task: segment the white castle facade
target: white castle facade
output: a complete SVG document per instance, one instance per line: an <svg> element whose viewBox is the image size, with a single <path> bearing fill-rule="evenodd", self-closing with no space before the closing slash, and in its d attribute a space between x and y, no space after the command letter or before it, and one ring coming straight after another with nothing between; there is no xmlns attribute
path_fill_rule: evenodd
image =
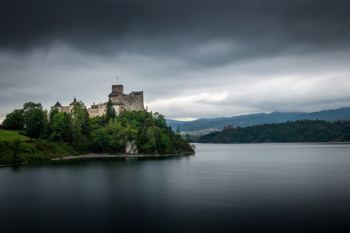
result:
<svg viewBox="0 0 350 233"><path fill-rule="evenodd" d="M143 91L134 91L128 94L124 94L123 89L123 85L112 85L112 92L108 96L115 110L117 115L124 110L129 111L144 111ZM94 104L89 108L87 109L90 116L91 117L101 116L106 113L107 102L104 103ZM57 110L65 112L70 113L74 107L78 103L75 97L73 101L69 106L63 106L58 102L52 107L59 109Z"/></svg>

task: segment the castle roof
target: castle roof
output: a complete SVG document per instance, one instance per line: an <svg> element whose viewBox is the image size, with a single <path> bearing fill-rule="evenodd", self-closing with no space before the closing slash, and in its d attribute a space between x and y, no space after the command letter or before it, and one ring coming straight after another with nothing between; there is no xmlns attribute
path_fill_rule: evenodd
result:
<svg viewBox="0 0 350 233"><path fill-rule="evenodd" d="M113 91L107 96L110 97L115 96L119 96L119 93L118 93L114 91Z"/></svg>
<svg viewBox="0 0 350 233"><path fill-rule="evenodd" d="M74 100L70 105L77 105L79 103L75 100L77 99L75 97Z"/></svg>
<svg viewBox="0 0 350 233"><path fill-rule="evenodd" d="M62 106L59 102L58 100L57 103L52 107L62 107Z"/></svg>

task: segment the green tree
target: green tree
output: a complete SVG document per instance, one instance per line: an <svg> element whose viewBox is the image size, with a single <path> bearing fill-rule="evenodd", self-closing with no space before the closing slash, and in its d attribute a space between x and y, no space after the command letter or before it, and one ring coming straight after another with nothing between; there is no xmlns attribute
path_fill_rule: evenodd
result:
<svg viewBox="0 0 350 233"><path fill-rule="evenodd" d="M77 119L75 119L73 129L72 141L72 145L74 149L80 152L85 152L89 151L89 143L87 139L86 135L83 135L82 132L81 122Z"/></svg>
<svg viewBox="0 0 350 233"><path fill-rule="evenodd" d="M172 144L170 140L168 135L166 134L164 134L161 136L160 145L159 153L163 154L164 153L171 153L172 151Z"/></svg>
<svg viewBox="0 0 350 233"><path fill-rule="evenodd" d="M49 136L49 140L53 141L64 142L70 143L72 141L73 133L73 128L72 119L71 115L64 112L60 112L56 114L55 114L52 121L51 125L52 131L51 135Z"/></svg>
<svg viewBox="0 0 350 233"><path fill-rule="evenodd" d="M52 108L49 114L49 119L48 126L49 134L51 135L53 133L53 129L52 126L53 128L54 119L55 115L59 113L58 109L56 108Z"/></svg>
<svg viewBox="0 0 350 233"><path fill-rule="evenodd" d="M32 109L42 109L42 107L41 103L27 102L23 105L23 109L25 113L26 112Z"/></svg>
<svg viewBox="0 0 350 233"><path fill-rule="evenodd" d="M157 112L153 114L153 118L156 126L161 127L159 128L167 127L167 124L165 118L162 114L160 114Z"/></svg>
<svg viewBox="0 0 350 233"><path fill-rule="evenodd" d="M24 115L24 111L21 109L15 109L14 111L6 115L6 119L3 122L2 126L4 129L11 130L21 130L24 128L25 120Z"/></svg>
<svg viewBox="0 0 350 233"><path fill-rule="evenodd" d="M90 137L91 131L91 123L90 119L89 114L83 102L80 102L76 105L75 105L72 111L72 115L74 119L74 122L79 121L79 122L81 129L81 134L87 136L85 137Z"/></svg>
<svg viewBox="0 0 350 233"><path fill-rule="evenodd" d="M30 137L34 138L38 138L44 131L46 127L47 121L47 119L46 112L41 109L34 108L29 110L26 113L26 126L25 130L27 135Z"/></svg>
<svg viewBox="0 0 350 233"><path fill-rule="evenodd" d="M25 121L27 120L28 114L31 110L35 109L39 109L42 110L42 106L41 103L27 102L23 105L24 117L25 115Z"/></svg>
<svg viewBox="0 0 350 233"><path fill-rule="evenodd" d="M112 119L113 121L116 117L116 112L111 101L109 101L107 102L106 111L106 123L107 123Z"/></svg>
<svg viewBox="0 0 350 233"><path fill-rule="evenodd" d="M101 128L97 129L92 132L92 144L91 149L96 152L108 152L108 137L106 132L105 129Z"/></svg>
<svg viewBox="0 0 350 233"><path fill-rule="evenodd" d="M180 127L178 126L177 125L176 134L180 135Z"/></svg>
<svg viewBox="0 0 350 233"><path fill-rule="evenodd" d="M189 133L186 133L186 137L185 135L186 139L187 140L185 141L190 142L191 137Z"/></svg>
<svg viewBox="0 0 350 233"><path fill-rule="evenodd" d="M101 128L105 126L105 115L101 116L97 116L90 119L91 127L92 130L95 130Z"/></svg>

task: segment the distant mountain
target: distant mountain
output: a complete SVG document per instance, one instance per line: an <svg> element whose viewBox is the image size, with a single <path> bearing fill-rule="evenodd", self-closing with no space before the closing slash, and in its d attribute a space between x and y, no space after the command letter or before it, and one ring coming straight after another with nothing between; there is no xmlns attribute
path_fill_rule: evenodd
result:
<svg viewBox="0 0 350 233"><path fill-rule="evenodd" d="M327 110L316 112L309 113L301 112L273 112L268 114L264 113L253 114L237 116L230 117L208 118L202 118L192 121L185 121L167 120L168 125L172 127L173 130L176 130L178 126L181 132L189 132L192 134L202 134L218 130L221 131L225 125L232 125L236 128L237 127L244 127L264 124L269 123L281 123L289 121L293 121L305 119L314 120L318 119L321 120L330 121L343 120L350 119L350 107L346 107L338 109L332 110Z"/></svg>
<svg viewBox="0 0 350 233"><path fill-rule="evenodd" d="M350 120L338 121L328 122L330 121L316 120L300 120L298 121L290 121L283 123L259 125L249 127L233 128L227 128L222 131L213 132L197 138L192 137L194 142L209 143L263 143L272 142L276 143L285 142L350 142Z"/></svg>

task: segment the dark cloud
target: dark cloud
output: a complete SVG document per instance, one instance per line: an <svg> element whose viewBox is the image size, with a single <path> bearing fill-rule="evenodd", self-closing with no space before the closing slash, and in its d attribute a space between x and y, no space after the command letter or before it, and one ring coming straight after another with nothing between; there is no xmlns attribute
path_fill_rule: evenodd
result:
<svg viewBox="0 0 350 233"><path fill-rule="evenodd" d="M106 96L118 73L127 91L145 90L145 104L169 117L202 117L225 116L264 111L321 110L327 108L350 105L348 60L350 52L350 0L308 0L178 0L174 1L160 0L72 0L51 1L1 0L0 8L0 122L6 113L28 101L42 102L47 108L58 100L67 105L75 95L89 106L92 102L106 101Z"/></svg>
<svg viewBox="0 0 350 233"><path fill-rule="evenodd" d="M350 1L322 1L318 0L306 1L273 1L269 0L259 1L254 0L234 1L182 0L176 1L152 0L148 1L126 0L119 1L105 0L22 1L11 0L1 2L0 23L1 30L0 47L23 51L36 47L49 46L56 40L62 41L82 50L97 53L110 53L126 51L161 53L174 52L181 53L198 44L218 40L222 40L233 46L241 46L241 51L233 51L222 58L223 61L230 58L240 58L257 54L273 53L293 47L302 47L310 49L324 49L345 46L350 42L350 30L348 26L350 19L348 12Z"/></svg>

